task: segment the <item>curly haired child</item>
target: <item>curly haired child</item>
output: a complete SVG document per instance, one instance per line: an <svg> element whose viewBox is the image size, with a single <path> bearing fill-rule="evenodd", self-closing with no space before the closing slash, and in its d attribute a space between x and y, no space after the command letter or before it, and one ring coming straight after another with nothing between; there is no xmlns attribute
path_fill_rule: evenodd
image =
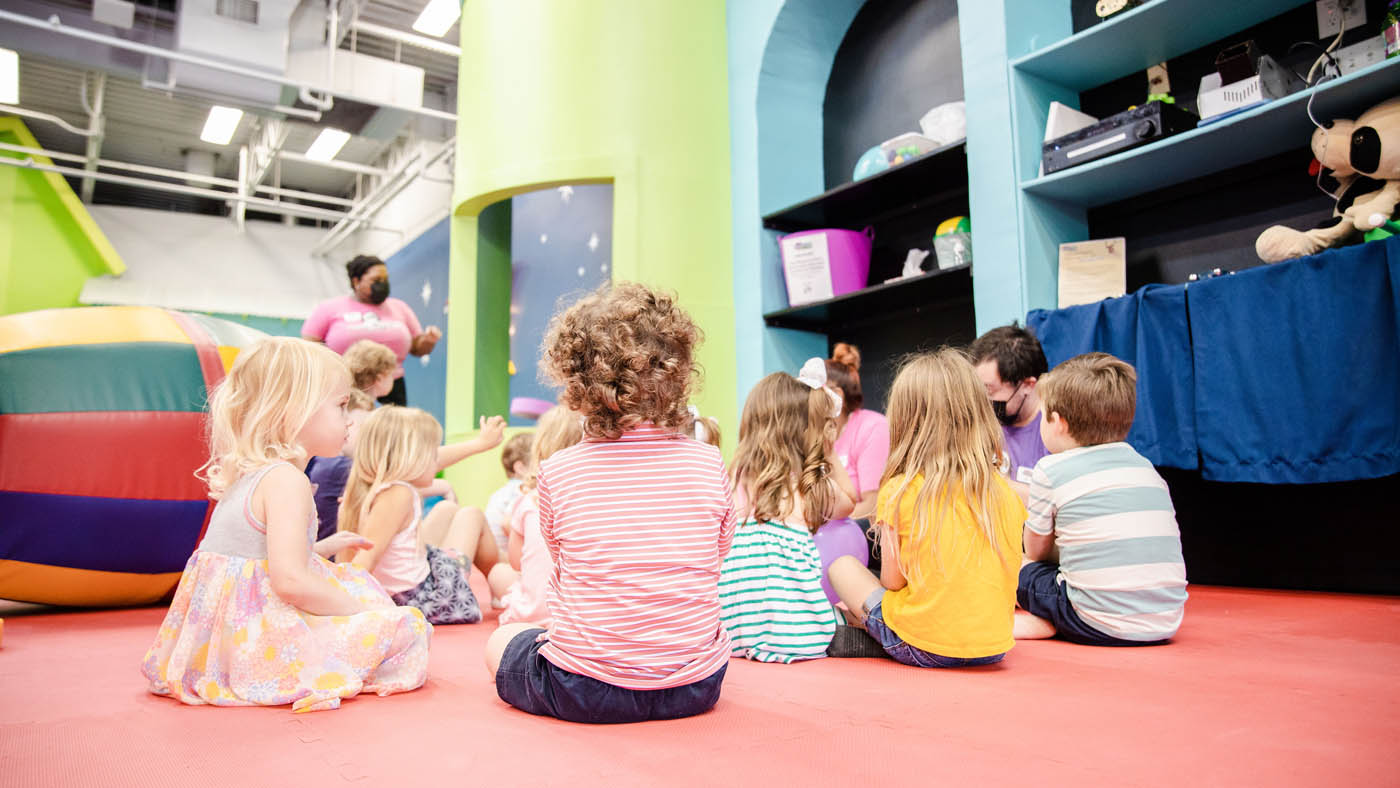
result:
<svg viewBox="0 0 1400 788"><path fill-rule="evenodd" d="M585 440L542 461L536 476L540 530L555 567L545 595L552 621L548 630L521 624L502 626L487 642L486 661L502 700L527 712L581 722L628 722L685 717L703 713L717 703L731 648L721 622L717 580L734 535L735 521L729 483L719 450L689 437L688 395L700 374L692 357L702 333L673 297L634 283L619 283L593 292L553 319L545 340L542 367L562 388L561 404L579 415Z"/></svg>

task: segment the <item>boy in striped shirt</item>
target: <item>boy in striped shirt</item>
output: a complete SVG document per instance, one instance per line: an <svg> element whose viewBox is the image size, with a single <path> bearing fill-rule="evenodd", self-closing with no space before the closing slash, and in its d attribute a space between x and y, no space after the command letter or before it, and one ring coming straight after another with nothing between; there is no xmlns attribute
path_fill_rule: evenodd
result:
<svg viewBox="0 0 1400 788"><path fill-rule="evenodd" d="M1064 361L1038 382L1042 438L1051 454L1037 462L1032 474L1024 537L1026 562L1019 576L1017 602L1024 612L1017 615L1013 632L1017 640L1060 636L1073 642L1094 645L1146 645L1163 643L1178 632L1188 594L1179 534L1169 490L1150 462L1124 441L1135 415L1136 375L1132 366L1106 353L1090 353Z"/></svg>
<svg viewBox="0 0 1400 788"><path fill-rule="evenodd" d="M717 702L731 649L721 622L717 580L736 527L729 481L718 449L684 435L692 420L686 406L697 372L692 359L701 332L672 298L633 282L602 287L553 319L546 337L541 367L562 387L561 404L580 415L585 440L540 462L536 477L540 532L555 564L545 597L553 621L548 630L525 624L502 625L488 640L485 657L500 698L524 711L573 721L615 723L684 717L706 712Z"/></svg>

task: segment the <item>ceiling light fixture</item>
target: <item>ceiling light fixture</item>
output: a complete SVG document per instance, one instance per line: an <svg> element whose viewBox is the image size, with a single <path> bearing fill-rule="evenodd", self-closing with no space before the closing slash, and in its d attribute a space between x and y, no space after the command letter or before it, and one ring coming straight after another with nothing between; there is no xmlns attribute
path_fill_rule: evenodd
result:
<svg viewBox="0 0 1400 788"><path fill-rule="evenodd" d="M205 142L218 145L227 145L231 140L244 114L240 109L216 105L211 108L199 138Z"/></svg>
<svg viewBox="0 0 1400 788"><path fill-rule="evenodd" d="M19 105L19 71L18 54L14 50L0 49L0 103L15 105Z"/></svg>
<svg viewBox="0 0 1400 788"><path fill-rule="evenodd" d="M439 37L443 36L459 19L461 11L460 0L430 0L412 26L413 30L428 35Z"/></svg>
<svg viewBox="0 0 1400 788"><path fill-rule="evenodd" d="M334 159L352 135L344 131L332 128L324 128L305 153L306 157L318 161L329 161Z"/></svg>

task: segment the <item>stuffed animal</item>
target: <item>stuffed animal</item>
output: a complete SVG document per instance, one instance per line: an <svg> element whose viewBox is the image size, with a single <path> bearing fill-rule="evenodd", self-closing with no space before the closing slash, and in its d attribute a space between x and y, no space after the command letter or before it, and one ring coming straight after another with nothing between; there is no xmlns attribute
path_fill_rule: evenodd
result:
<svg viewBox="0 0 1400 788"><path fill-rule="evenodd" d="M1400 98L1394 98L1372 107L1355 120L1336 120L1312 133L1311 149L1321 168L1321 183L1337 197L1333 217L1312 230L1300 231L1281 226L1267 228L1256 241L1256 252L1262 261L1275 262L1311 254L1358 240L1360 235L1383 225L1391 219L1400 200Z"/></svg>

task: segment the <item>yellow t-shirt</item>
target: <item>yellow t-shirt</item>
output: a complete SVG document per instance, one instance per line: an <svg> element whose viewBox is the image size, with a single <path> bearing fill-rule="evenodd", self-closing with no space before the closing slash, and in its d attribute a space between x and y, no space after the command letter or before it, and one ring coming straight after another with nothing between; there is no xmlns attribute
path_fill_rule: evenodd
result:
<svg viewBox="0 0 1400 788"><path fill-rule="evenodd" d="M881 611L886 624L907 643L930 653L953 658L975 658L1004 653L1013 647L1012 626L1022 550L1022 527L1028 516L1022 502L1001 476L994 477L990 517L1001 542L999 555L977 525L966 497L960 493L941 523L936 522L937 505L929 514L929 532L937 525L936 537L926 537L922 543L915 543L915 501L924 481L922 475L915 477L900 500L897 514L893 498L904 477L892 477L878 492L876 521L894 526L898 537L898 548L907 572L905 588L884 594Z"/></svg>

